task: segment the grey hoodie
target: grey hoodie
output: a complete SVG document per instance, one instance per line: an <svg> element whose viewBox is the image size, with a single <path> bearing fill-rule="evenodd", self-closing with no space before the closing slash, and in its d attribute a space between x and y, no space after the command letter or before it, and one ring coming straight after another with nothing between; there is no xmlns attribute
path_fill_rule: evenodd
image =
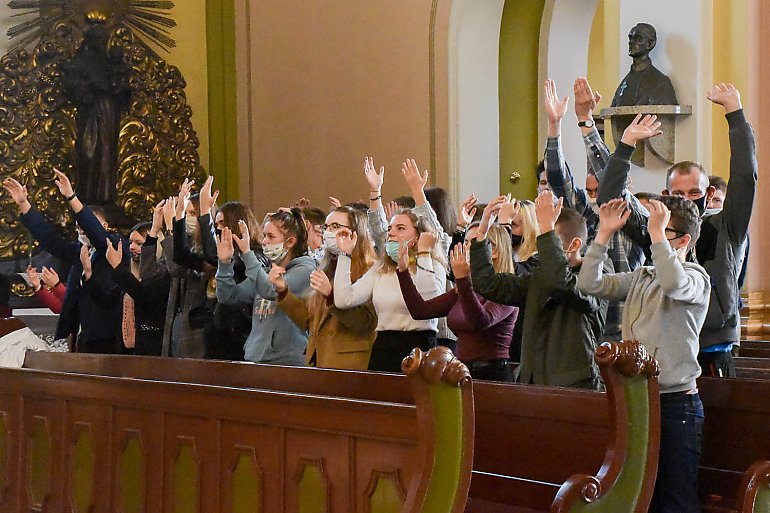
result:
<svg viewBox="0 0 770 513"><path fill-rule="evenodd" d="M241 256L246 268L246 280L236 284L234 280L233 263L219 263L216 275L218 301L224 304L241 304L253 301L252 329L244 345L245 359L257 363L265 363L287 365L304 365L305 361L304 353L307 342L307 332L302 330L280 309L276 308L275 302L277 292L268 278L268 274L257 259L253 252L249 251ZM304 255L292 259L286 267L285 278L289 289L298 297L304 297L310 289L310 273L317 267L311 256Z"/></svg>
<svg viewBox="0 0 770 513"><path fill-rule="evenodd" d="M711 286L709 277L703 267L694 263L681 263L668 242L662 242L651 245L653 266L644 266L628 273L602 274L602 264L607 255L607 247L594 242L587 251L578 280L578 287L582 292L613 301L626 300L622 320L622 337L627 340L639 340L659 362L661 371L659 381L661 393L669 393L696 389L696 378L702 373L697 360L699 349L698 337L707 313Z"/></svg>

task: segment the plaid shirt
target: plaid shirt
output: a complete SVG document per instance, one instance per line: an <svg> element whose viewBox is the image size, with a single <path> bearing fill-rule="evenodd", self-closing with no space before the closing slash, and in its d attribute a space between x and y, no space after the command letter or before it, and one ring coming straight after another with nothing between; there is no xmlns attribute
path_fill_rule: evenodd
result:
<svg viewBox="0 0 770 513"><path fill-rule="evenodd" d="M548 137L544 159L548 183L556 196L562 198L564 206L577 210L585 219L588 231L586 246L594 239L599 221L599 215L588 201L589 197L585 189L577 186L568 165L565 161L560 142L560 137ZM620 230L608 241L608 254L616 273L629 272L644 264L645 258L644 251ZM583 137L590 168L589 173L594 174L599 182L603 179L605 166L610 156L609 150L596 129ZM620 340L623 301L609 303L604 334L605 339ZM641 204L627 189L623 191L624 199L644 210Z"/></svg>

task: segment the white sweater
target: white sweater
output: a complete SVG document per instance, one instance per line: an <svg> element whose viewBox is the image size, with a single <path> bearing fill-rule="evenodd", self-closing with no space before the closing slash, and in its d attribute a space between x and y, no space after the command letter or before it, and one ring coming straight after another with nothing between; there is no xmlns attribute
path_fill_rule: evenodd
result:
<svg viewBox="0 0 770 513"><path fill-rule="evenodd" d="M334 300L336 308L347 309L372 301L378 317L377 331L404 331L437 330L437 319L415 321L411 316L404 301L396 272L380 273L381 265L376 265L351 285L350 268L351 261L349 257L339 254L334 281ZM420 255L418 259L418 267L413 279L417 289L424 299L430 299L445 292L446 272L442 265L433 263L433 259L427 255Z"/></svg>

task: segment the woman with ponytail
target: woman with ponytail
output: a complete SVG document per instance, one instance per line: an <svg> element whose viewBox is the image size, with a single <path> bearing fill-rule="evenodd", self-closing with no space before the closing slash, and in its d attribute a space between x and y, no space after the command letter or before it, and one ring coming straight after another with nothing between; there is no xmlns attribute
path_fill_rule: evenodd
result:
<svg viewBox="0 0 770 513"><path fill-rule="evenodd" d="M262 244L263 253L272 262L269 271L261 264L251 247L249 227L243 220L239 221L241 236L235 235L226 225L222 229L221 237L217 240L218 268L216 276L217 300L223 304L235 305L253 303L251 331L244 345L245 359L252 362L288 365L305 365L304 353L308 336L283 311L276 308L275 302L279 292L273 283L278 281L280 289L286 288L299 297L303 297L310 291L310 274L316 268L313 259L307 255L307 231L301 208L292 208L269 215L265 223ZM235 252L233 241L239 249L245 268L246 280L239 283L235 282L233 257ZM274 277L271 281L268 272Z"/></svg>
<svg viewBox="0 0 770 513"><path fill-rule="evenodd" d="M298 327L309 332L305 363L312 366L356 370L366 370L368 364L378 318L370 301L343 311L334 305L333 283L339 252L336 237L338 231L346 229L356 233L358 239L350 258L351 281L355 282L369 270L376 260L368 230L366 213L347 206L341 206L333 210L322 223L324 256L319 269L313 271L310 277L310 284L313 290L306 302L301 299L284 285L275 273L269 274L278 292L277 306L293 320Z"/></svg>

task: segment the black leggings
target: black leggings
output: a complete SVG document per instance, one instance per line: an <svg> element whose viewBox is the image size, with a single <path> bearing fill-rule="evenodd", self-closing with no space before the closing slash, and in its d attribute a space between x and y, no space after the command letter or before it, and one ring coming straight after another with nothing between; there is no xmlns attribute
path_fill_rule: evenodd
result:
<svg viewBox="0 0 770 513"><path fill-rule="evenodd" d="M402 360L411 353L413 348L418 347L422 350L426 351L436 346L436 332L431 330L423 331L379 331L373 345L368 370L377 371L400 373Z"/></svg>

